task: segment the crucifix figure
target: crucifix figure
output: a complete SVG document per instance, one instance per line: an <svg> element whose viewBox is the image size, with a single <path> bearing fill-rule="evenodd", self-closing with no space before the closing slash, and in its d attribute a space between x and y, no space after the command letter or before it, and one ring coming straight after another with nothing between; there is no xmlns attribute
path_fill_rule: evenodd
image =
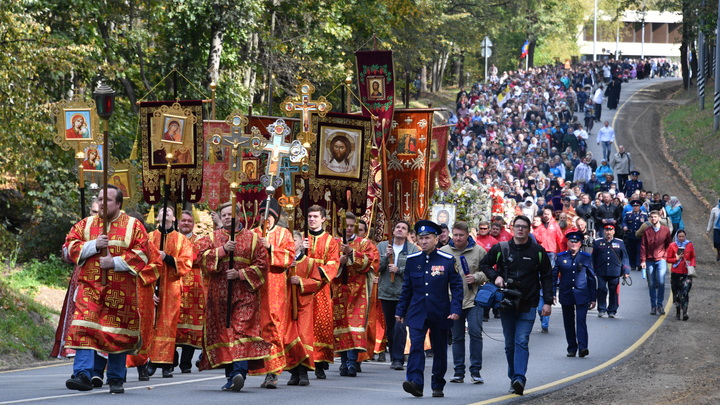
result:
<svg viewBox="0 0 720 405"><path fill-rule="evenodd" d="M216 135L212 137L212 143L219 146L228 144L231 148L231 156L228 170L224 176L231 182L237 183L248 180L242 169L243 163L243 149L249 149L255 134L249 136L244 133L249 121L248 118L235 110L231 115L227 117L226 122L230 125L231 129L230 134ZM243 148L240 147L244 145L248 145Z"/></svg>
<svg viewBox="0 0 720 405"><path fill-rule="evenodd" d="M316 112L319 116L324 117L326 113L332 109L332 105L323 95L316 100L312 100L311 95L315 92L315 88L307 79L303 79L296 88L299 95L298 97L288 97L283 103L281 108L285 112L286 116L290 117L300 112L302 116L302 130L297 138L303 137L303 145L307 148L314 139L311 129L311 117L313 112Z"/></svg>
<svg viewBox="0 0 720 405"><path fill-rule="evenodd" d="M281 167L280 165L279 171L283 178L284 182L284 195L290 196L294 194L293 187L292 177L292 173L299 173L301 169L299 165L293 165L289 157L282 157Z"/></svg>

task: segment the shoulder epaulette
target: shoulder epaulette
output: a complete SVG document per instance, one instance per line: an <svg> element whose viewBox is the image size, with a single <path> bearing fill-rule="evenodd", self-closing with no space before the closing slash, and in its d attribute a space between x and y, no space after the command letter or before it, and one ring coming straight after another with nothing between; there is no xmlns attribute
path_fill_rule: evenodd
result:
<svg viewBox="0 0 720 405"><path fill-rule="evenodd" d="M592 257L591 254L588 253L583 251L580 251L579 254L587 257L590 258Z"/></svg>
<svg viewBox="0 0 720 405"><path fill-rule="evenodd" d="M454 257L453 255L440 250L437 251L437 252L439 255L448 259L454 259Z"/></svg>
<svg viewBox="0 0 720 405"><path fill-rule="evenodd" d="M569 253L569 251L564 251L559 253L558 254L557 256L559 257L560 256L568 255Z"/></svg>
<svg viewBox="0 0 720 405"><path fill-rule="evenodd" d="M418 252L413 253L407 256L408 259L414 257L419 256L423 253L422 251L418 251Z"/></svg>

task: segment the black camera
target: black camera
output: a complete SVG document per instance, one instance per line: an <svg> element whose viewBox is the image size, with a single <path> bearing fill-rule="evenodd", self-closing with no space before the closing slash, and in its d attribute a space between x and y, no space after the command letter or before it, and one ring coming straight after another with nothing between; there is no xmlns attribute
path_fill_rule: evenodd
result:
<svg viewBox="0 0 720 405"><path fill-rule="evenodd" d="M520 301L522 297L522 293L517 290L504 288L499 290L503 293L503 298L500 304L500 308L505 309L519 310Z"/></svg>

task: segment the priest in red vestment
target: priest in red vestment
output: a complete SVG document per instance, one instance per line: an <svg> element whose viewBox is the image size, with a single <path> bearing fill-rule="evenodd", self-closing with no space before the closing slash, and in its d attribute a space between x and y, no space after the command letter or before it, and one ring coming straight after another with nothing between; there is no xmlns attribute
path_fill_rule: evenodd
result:
<svg viewBox="0 0 720 405"><path fill-rule="evenodd" d="M341 246L340 267L340 275L334 279L332 285L334 312L334 327L335 349L341 355L340 376L356 377L358 366L358 352L366 350L367 343L366 328L367 314L369 303L367 284L367 274L376 272L379 267L379 254L374 244L368 239L357 237L355 233L356 216L349 211L346 215L346 229L343 230L347 238L345 243L340 239Z"/></svg>
<svg viewBox="0 0 720 405"><path fill-rule="evenodd" d="M124 393L123 383L126 375L125 361L127 353L136 350L140 344L140 317L137 306L137 294L136 277L144 277L148 258L148 235L140 222L121 211L123 200L122 192L114 186L107 185L107 197L104 191L99 192L98 201L101 208L107 202L107 210L100 208L103 215L88 217L75 224L67 236L64 246L68 253L68 258L80 267L75 302L75 310L65 346L76 350L73 369L74 377L66 381L66 388L84 391L92 390L91 378L94 366L94 351L108 352L108 367L107 374L111 393ZM108 233L103 235L103 218L109 218Z"/></svg>
<svg viewBox="0 0 720 405"><path fill-rule="evenodd" d="M263 338L272 345L270 353L260 368L250 370L250 375L260 375L265 374L265 379L260 387L272 389L277 388L278 376L286 367L286 354L295 347L291 341L291 346L285 347L283 340L285 326L291 320L287 317L289 302L289 296L287 292L288 277L286 271L294 260L295 246L292 235L288 229L277 225L280 212L279 202L271 197L269 204L263 203L259 211L260 217L263 221L267 210L267 223L253 229L259 238L259 242L268 251L268 270L267 279L260 290L261 303L260 318Z"/></svg>
<svg viewBox="0 0 720 405"><path fill-rule="evenodd" d="M315 337L314 350L315 374L318 379L326 379L324 370L328 369L329 364L334 362L333 310L333 304L330 289L331 282L338 275L339 249L339 244L333 237L324 230L324 224L327 218L325 209L318 205L313 205L308 210L309 235L302 244L307 251L311 266L318 266L324 284L314 296L314 333Z"/></svg>
<svg viewBox="0 0 720 405"><path fill-rule="evenodd" d="M209 277L204 330L203 355L200 365L200 370L224 367L228 382L221 389L238 392L242 389L249 367L249 362L264 359L269 353L271 345L262 338L260 318L260 289L267 277L267 251L260 243L256 234L242 227L241 221L236 221L233 242L230 237L232 218L232 208L230 202L220 206L220 218L224 228L214 231L214 238L205 237L198 241L203 270ZM230 326L226 328L226 319L229 291L231 296L230 317ZM232 268L230 264L230 253L234 254Z"/></svg>
<svg viewBox="0 0 720 405"><path fill-rule="evenodd" d="M290 304L287 308L286 318L290 320L286 326L284 340L286 347L293 346L299 349L289 351L286 355L286 370L290 371L291 377L287 384L305 386L309 385L308 371L314 369L314 315L313 310L314 294L325 285L316 261L311 266L309 258L304 254L302 234L296 230L293 234L295 243L295 259L289 270L286 294L289 298ZM293 290L295 290L296 302L292 303ZM297 314L297 318L293 319L294 310Z"/></svg>

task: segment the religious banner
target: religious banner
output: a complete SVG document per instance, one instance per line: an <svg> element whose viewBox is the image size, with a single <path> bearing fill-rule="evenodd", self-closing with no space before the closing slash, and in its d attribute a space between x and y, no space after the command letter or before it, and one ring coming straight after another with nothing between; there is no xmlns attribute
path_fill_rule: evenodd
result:
<svg viewBox="0 0 720 405"><path fill-rule="evenodd" d="M382 140L387 138L390 133L395 101L395 81L393 67L392 51L356 51L356 56L358 87L361 101L364 105L363 110L363 115L368 116L374 115L378 117L374 127L373 142L373 149L377 151L381 148Z"/></svg>
<svg viewBox="0 0 720 405"><path fill-rule="evenodd" d="M254 131L266 139L271 139L267 127L276 122L278 117L252 116L242 131L243 146L237 150L242 160L242 169L244 176L240 184L237 199L241 204L241 211L239 215L249 225L257 214L261 202L266 198L265 187L262 183L261 179L266 170L267 160L267 155L254 153L250 142ZM228 180L224 176L229 169L232 158L228 148L222 146L221 140L223 136L229 136L233 130L233 122L214 120L207 120L203 122L205 138L205 148L207 152L204 161L203 202L208 204L211 209L217 209L221 204L230 200L230 192ZM285 192L284 186L288 186L292 191L295 180L295 174L301 173L301 165L282 159L280 166L280 175L283 179L283 188L275 196ZM286 137L286 141L291 141L300 121L296 119L285 119L286 124L294 130Z"/></svg>
<svg viewBox="0 0 720 405"><path fill-rule="evenodd" d="M133 162L128 160L113 165L113 171L109 174L108 183L117 187L123 194L123 209L127 211L138 206L141 200L141 194L139 190L142 180L137 162Z"/></svg>
<svg viewBox="0 0 720 405"><path fill-rule="evenodd" d="M431 195L434 192L436 185L446 191L451 185L451 177L447 162L447 147L450 135L451 125L444 125L437 127L433 127L432 132L432 138L430 146L430 181L429 186Z"/></svg>
<svg viewBox="0 0 720 405"><path fill-rule="evenodd" d="M145 202L155 204L162 202L161 178L169 182L171 191L170 200L175 201L199 202L202 196L203 170L203 149L202 100L193 100L189 101L176 101L140 102L140 123L142 154L143 194ZM165 179L168 163L168 155L171 164L170 179Z"/></svg>
<svg viewBox="0 0 720 405"><path fill-rule="evenodd" d="M336 214L340 209L348 210L359 215L366 211L367 193L370 170L370 161L369 157L371 145L372 127L370 118L355 115L336 113L329 113L324 117L312 116L313 127L318 135L309 152L309 190L306 182L297 182L295 186L295 196L308 199L307 206L316 204L325 207L330 215ZM304 227L304 213L300 210L296 210L295 224L298 230Z"/></svg>
<svg viewBox="0 0 720 405"><path fill-rule="evenodd" d="M396 109L394 115L391 133L386 142L383 157L383 210L389 224L393 224L400 220L404 220L413 223L421 219L426 219L429 211L430 186L430 148L432 132L433 114L439 109ZM385 229L388 234L390 229Z"/></svg>

